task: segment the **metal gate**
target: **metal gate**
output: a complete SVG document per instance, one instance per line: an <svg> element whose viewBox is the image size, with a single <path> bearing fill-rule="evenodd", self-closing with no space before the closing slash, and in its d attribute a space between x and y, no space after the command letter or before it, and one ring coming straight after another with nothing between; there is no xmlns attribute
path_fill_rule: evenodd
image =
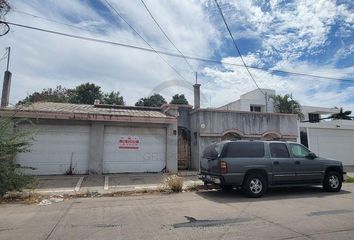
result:
<svg viewBox="0 0 354 240"><path fill-rule="evenodd" d="M189 169L190 165L190 133L188 130L183 128L179 128L178 131L178 169L180 170L184 170Z"/></svg>

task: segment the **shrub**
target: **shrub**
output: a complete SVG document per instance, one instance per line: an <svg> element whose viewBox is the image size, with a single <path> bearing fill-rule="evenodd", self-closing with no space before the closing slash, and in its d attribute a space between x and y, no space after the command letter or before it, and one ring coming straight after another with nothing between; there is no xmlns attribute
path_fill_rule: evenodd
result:
<svg viewBox="0 0 354 240"><path fill-rule="evenodd" d="M174 192L181 192L183 189L183 178L180 177L176 175L170 175L166 177L165 176L164 183L164 188L170 190Z"/></svg>
<svg viewBox="0 0 354 240"><path fill-rule="evenodd" d="M29 184L34 182L34 178L29 176L25 176L22 172L23 167L18 164L14 163L13 159L16 153L28 152L33 132L29 131L16 131L16 126L25 120L20 120L16 121L6 118L1 118L0 121L0 197L4 196L7 192L15 190L20 191Z"/></svg>

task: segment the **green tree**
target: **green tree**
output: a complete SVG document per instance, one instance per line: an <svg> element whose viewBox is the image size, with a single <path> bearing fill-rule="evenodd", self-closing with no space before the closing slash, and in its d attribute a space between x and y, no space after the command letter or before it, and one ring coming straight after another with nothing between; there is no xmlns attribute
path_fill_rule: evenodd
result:
<svg viewBox="0 0 354 240"><path fill-rule="evenodd" d="M292 95L286 94L284 96L280 95L274 95L269 97L273 100L273 102L275 111L278 113L290 113L297 114L299 119L303 119L304 117L303 112L302 114L301 106L298 101L294 100L292 97Z"/></svg>
<svg viewBox="0 0 354 240"><path fill-rule="evenodd" d="M137 101L135 105L135 106L139 106L154 107L160 107L162 105L167 103L163 96L160 96L162 95L155 93L157 94L152 95L152 96L139 99L138 103Z"/></svg>
<svg viewBox="0 0 354 240"><path fill-rule="evenodd" d="M29 184L34 181L34 177L25 176L22 172L22 167L18 164L14 163L13 160L15 154L24 152L28 152L31 142L33 132L29 131L14 131L18 124L19 124L23 121L16 121L6 118L1 118L0 121L0 197L4 196L6 192L14 190L20 191Z"/></svg>
<svg viewBox="0 0 354 240"><path fill-rule="evenodd" d="M94 101L97 99L102 101L103 97L103 94L101 90L101 87L96 85L92 83L86 83L78 86L74 89L70 91L69 96L69 102L71 103L84 104L94 104Z"/></svg>
<svg viewBox="0 0 354 240"><path fill-rule="evenodd" d="M353 111L344 111L342 107L341 107L339 112L331 115L329 118L336 119L348 120L352 120L354 118L350 117L350 116L352 112Z"/></svg>
<svg viewBox="0 0 354 240"><path fill-rule="evenodd" d="M176 94L172 97L172 101L171 99L170 104L178 104L187 105L189 104L184 94Z"/></svg>
<svg viewBox="0 0 354 240"><path fill-rule="evenodd" d="M105 93L102 102L103 104L118 105L125 105L125 103L123 97L124 96L120 96L120 92L119 91L115 92L113 91L110 93Z"/></svg>
<svg viewBox="0 0 354 240"><path fill-rule="evenodd" d="M24 99L18 102L17 105L21 105L29 103L40 102L68 102L69 98L70 90L64 88L60 85L59 85L54 89L50 88L44 89L40 92L35 92L28 96Z"/></svg>

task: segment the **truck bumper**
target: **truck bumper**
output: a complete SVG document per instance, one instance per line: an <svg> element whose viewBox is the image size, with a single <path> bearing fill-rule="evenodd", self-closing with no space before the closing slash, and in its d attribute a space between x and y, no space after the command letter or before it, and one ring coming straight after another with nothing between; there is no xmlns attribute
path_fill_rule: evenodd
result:
<svg viewBox="0 0 354 240"><path fill-rule="evenodd" d="M208 173L200 173L198 176L199 179L206 183L210 183L220 185L240 186L241 186L243 182L244 174L231 174L219 175L215 175Z"/></svg>
<svg viewBox="0 0 354 240"><path fill-rule="evenodd" d="M222 177L220 176L216 176L205 174L200 174L199 173L198 178L201 180L205 183L217 184L218 185L223 185L223 181L224 182Z"/></svg>
<svg viewBox="0 0 354 240"><path fill-rule="evenodd" d="M348 178L347 172L343 172L343 181L346 181Z"/></svg>

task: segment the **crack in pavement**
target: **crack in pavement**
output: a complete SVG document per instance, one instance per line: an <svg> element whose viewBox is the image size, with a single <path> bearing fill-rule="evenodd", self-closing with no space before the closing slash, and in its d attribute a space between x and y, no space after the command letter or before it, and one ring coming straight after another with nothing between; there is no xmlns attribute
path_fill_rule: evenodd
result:
<svg viewBox="0 0 354 240"><path fill-rule="evenodd" d="M58 220L51 230L44 239L47 240L49 239L59 224L62 220L67 214L71 208L73 204L73 201L67 208L62 215Z"/></svg>

